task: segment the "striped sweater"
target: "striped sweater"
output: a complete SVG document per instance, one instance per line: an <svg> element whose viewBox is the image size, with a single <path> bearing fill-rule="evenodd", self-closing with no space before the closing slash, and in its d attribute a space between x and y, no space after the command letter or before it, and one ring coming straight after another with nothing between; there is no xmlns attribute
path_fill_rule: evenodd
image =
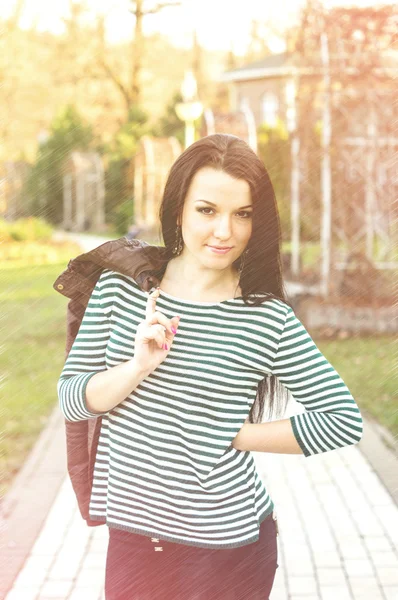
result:
<svg viewBox="0 0 398 600"><path fill-rule="evenodd" d="M362 436L362 420L358 407L343 380L322 354L292 309L281 301L274 299L265 301L256 307L245 306L242 297L218 302L197 303L175 297L161 291L155 308L170 318L181 315L178 331L165 360L153 371L119 404L103 415L94 471L94 478L89 510L91 518L105 523L110 527L187 545L211 548L230 548L246 545L259 540L259 524L273 511L274 503L257 471L252 453L232 448L231 443L245 422L255 398L259 381L273 373L307 411L290 417L293 432L306 457L357 443ZM137 325L144 320L148 296L131 277L107 269L103 271L93 291L78 332L59 379L57 387L61 410L67 420L78 421L98 416L86 409L85 390L89 379L96 374L133 358Z"/></svg>

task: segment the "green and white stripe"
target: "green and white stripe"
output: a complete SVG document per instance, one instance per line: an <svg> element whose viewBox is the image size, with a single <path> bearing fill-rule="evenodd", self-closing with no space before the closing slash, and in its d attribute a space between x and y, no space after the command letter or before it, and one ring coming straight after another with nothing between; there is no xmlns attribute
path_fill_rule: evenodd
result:
<svg viewBox="0 0 398 600"><path fill-rule="evenodd" d="M275 508L263 481L258 474L251 453L234 449L230 445L244 423L254 402L259 381L273 373L303 406L307 411L290 418L294 434L306 457L358 442L362 434L362 419L357 405L340 376L321 353L291 308L277 300L266 301L257 307L247 307L241 298L215 303L194 303L176 298L161 291L155 307L169 318L181 314L178 330L166 359L122 402L109 412L104 413L94 472L94 482L90 505L90 518L105 521L108 526L189 545L213 548L237 547L258 540L259 523ZM134 357L134 339L138 324L144 320L148 294L142 290L132 278L106 269L99 278L86 309L79 331L65 364L57 386L61 410L67 420L76 421L97 416L86 409L85 386L93 375Z"/></svg>

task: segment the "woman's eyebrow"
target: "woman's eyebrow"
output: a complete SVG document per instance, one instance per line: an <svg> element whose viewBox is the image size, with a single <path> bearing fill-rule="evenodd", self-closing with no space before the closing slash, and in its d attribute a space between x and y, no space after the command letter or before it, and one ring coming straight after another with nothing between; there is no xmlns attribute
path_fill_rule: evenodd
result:
<svg viewBox="0 0 398 600"><path fill-rule="evenodd" d="M199 199L194 202L204 202L213 206L216 207L217 205L209 201L201 199ZM252 208L252 205L246 205L238 209L239 210L246 208Z"/></svg>

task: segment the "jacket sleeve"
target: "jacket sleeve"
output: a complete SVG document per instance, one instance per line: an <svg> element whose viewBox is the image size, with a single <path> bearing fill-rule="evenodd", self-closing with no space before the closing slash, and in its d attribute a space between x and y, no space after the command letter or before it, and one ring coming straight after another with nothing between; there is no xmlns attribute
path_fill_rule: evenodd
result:
<svg viewBox="0 0 398 600"><path fill-rule="evenodd" d="M81 421L108 413L91 413L86 406L86 397L85 393L88 382L96 373L106 370L105 354L110 335L110 321L101 303L101 287L104 274L103 272L93 289L77 334L65 363L57 385L58 396L62 413L68 421Z"/></svg>
<svg viewBox="0 0 398 600"><path fill-rule="evenodd" d="M303 325L289 306L284 327L273 362L272 372L291 393L294 399L305 407L305 412L290 417L292 429L305 457L329 451L358 443L362 439L363 421L358 407L348 388L338 373L320 351Z"/></svg>

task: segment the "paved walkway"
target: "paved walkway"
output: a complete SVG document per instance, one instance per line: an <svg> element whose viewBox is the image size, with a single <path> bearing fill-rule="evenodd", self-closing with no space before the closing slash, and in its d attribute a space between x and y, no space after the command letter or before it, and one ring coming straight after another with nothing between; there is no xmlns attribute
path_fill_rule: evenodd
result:
<svg viewBox="0 0 398 600"><path fill-rule="evenodd" d="M307 458L300 455L284 455L253 453L259 471L269 489L275 504L279 528L278 546L279 564L270 600L398 600L398 525L397 484L398 462L395 454L384 445L376 427L366 420L361 444ZM104 600L103 590L108 531L106 526L88 528L81 518L67 474L64 447L64 423L59 410L56 406L53 416L37 445L42 447L30 461L30 476L22 474L16 491L10 493L10 499L17 497L18 501L10 501L9 520L3 518L3 529L8 535L10 550L13 531L18 526L18 515L29 515L29 493L23 493L36 482L35 497L40 496L45 503L46 488L51 498L43 523L23 559L18 554L21 565L3 600ZM282 419L303 411L301 405L291 400ZM43 463L42 473L47 474L49 484L47 489L45 476L37 476ZM55 473L59 483L54 483Z"/></svg>
<svg viewBox="0 0 398 600"><path fill-rule="evenodd" d="M269 488L275 504L280 534L278 538L279 566L270 600L398 600L398 507L362 453L361 446L365 440L366 432L360 444L308 458L298 455L277 455L262 453L253 453L259 472ZM41 530L5 600L103 600L103 590L108 532L106 525L90 529L81 518L66 470L59 491ZM53 433L62 445L63 420L58 418ZM285 417L302 411L302 407L293 400L289 403Z"/></svg>

